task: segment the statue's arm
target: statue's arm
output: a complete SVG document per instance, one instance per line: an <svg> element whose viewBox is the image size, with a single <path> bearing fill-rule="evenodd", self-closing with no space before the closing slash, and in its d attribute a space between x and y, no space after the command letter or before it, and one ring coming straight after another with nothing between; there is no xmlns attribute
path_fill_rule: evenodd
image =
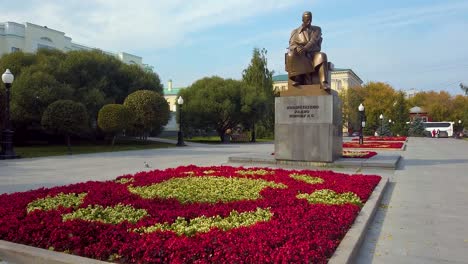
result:
<svg viewBox="0 0 468 264"><path fill-rule="evenodd" d="M316 27L312 34L311 34L309 42L305 45L304 49L308 51L309 52L317 52L321 51L321 47L322 37L321 29L320 27Z"/></svg>
<svg viewBox="0 0 468 264"><path fill-rule="evenodd" d="M296 32L296 30L293 30L291 33L290 39L289 42L289 51L292 52L296 52L296 50L299 45L294 41L293 42Z"/></svg>

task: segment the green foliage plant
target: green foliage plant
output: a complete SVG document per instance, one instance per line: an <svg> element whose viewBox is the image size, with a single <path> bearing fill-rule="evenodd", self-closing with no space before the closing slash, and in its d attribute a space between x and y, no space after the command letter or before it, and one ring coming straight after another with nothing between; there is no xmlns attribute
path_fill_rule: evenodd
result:
<svg viewBox="0 0 468 264"><path fill-rule="evenodd" d="M83 200L88 193L79 193L81 194L70 193L68 194L60 193L54 196L48 196L44 198L37 199L31 202L27 206L27 213L31 212L35 210L52 210L56 209L61 206L66 208L73 207L77 207L82 204Z"/></svg>
<svg viewBox="0 0 468 264"><path fill-rule="evenodd" d="M170 116L169 106L165 98L153 91L147 90L139 90L134 92L127 97L124 102L124 106L128 108L132 116L132 127L135 132L141 135L151 133L158 134L162 129L162 127L168 123Z"/></svg>
<svg viewBox="0 0 468 264"><path fill-rule="evenodd" d="M237 178L231 178L212 176L193 177L191 176L182 178L172 178L166 181L146 186L128 186L129 191L142 197L148 199L156 198L169 199L177 199L181 204L196 203L216 203L221 202L225 203L244 200L255 200L261 198L260 192L266 187L277 188L288 188L283 184L259 179Z"/></svg>
<svg viewBox="0 0 468 264"><path fill-rule="evenodd" d="M131 115L129 110L123 105L117 104L109 104L102 107L98 114L98 125L104 133L110 134L112 136L112 140L111 145L113 146L115 142L116 134L121 132L128 127L128 125L131 119Z"/></svg>
<svg viewBox="0 0 468 264"><path fill-rule="evenodd" d="M78 135L86 130L88 125L88 118L85 107L83 104L75 102L71 100L58 100L48 106L44 112L41 123L44 129L54 134L63 135L66 137L67 144L70 155L71 154L71 150L70 135Z"/></svg>
<svg viewBox="0 0 468 264"><path fill-rule="evenodd" d="M170 224L166 223L162 224L157 223L157 224L147 227L138 228L133 230L134 232L143 233L150 233L160 231L172 231L179 235L192 236L201 233L209 232L212 228L217 228L224 231L240 227L245 227L253 225L259 222L265 222L270 220L273 214L268 208L266 209L257 208L256 211L239 213L238 211L234 210L230 212L229 216L225 217L217 216L209 217L203 216L191 219L188 220L182 217L177 218L174 223Z"/></svg>
<svg viewBox="0 0 468 264"><path fill-rule="evenodd" d="M310 194L305 193L299 194L296 197L300 199L306 199L309 203L316 204L339 205L345 204L349 203L357 205L361 207L363 206L362 202L359 197L355 194L351 192L347 192L345 193L339 194L332 190L326 189L321 189L323 190L318 190Z"/></svg>
<svg viewBox="0 0 468 264"><path fill-rule="evenodd" d="M324 182L324 181L322 178L310 176L311 175L303 174L294 173L289 175L292 178L296 180L305 182L311 184L320 184Z"/></svg>
<svg viewBox="0 0 468 264"><path fill-rule="evenodd" d="M110 224L117 224L122 222L127 221L131 223L135 223L147 215L148 215L147 211L143 209L136 209L129 205L118 204L110 207L104 207L100 205L89 205L85 208L81 208L71 213L66 214L62 215L62 220L65 221L71 220L78 219L89 221L97 221Z"/></svg>
<svg viewBox="0 0 468 264"><path fill-rule="evenodd" d="M409 127L409 131L408 132L409 136L416 137L421 137L425 136L425 129L422 118L418 117L415 117Z"/></svg>

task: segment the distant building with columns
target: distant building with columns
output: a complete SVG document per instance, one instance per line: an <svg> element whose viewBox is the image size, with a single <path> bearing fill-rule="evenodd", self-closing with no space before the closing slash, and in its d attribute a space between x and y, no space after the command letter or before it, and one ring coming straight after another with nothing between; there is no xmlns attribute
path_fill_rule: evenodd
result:
<svg viewBox="0 0 468 264"><path fill-rule="evenodd" d="M35 53L39 49L56 49L65 52L77 50L100 50L100 49L87 46L73 42L71 38L65 35L65 33L54 29L26 22L27 23L22 24L14 22L4 22L0 24L0 57L4 54L20 51L31 53ZM101 50L104 53L112 56L127 64L136 64L146 69L149 66L142 63L142 57L124 52L119 52L117 53Z"/></svg>
<svg viewBox="0 0 468 264"><path fill-rule="evenodd" d="M331 89L332 89L338 92L346 91L350 87L361 86L363 82L357 74L351 69L347 69L335 68L331 73ZM287 90L288 82L288 74L277 75L273 76L273 88L275 92L279 92Z"/></svg>

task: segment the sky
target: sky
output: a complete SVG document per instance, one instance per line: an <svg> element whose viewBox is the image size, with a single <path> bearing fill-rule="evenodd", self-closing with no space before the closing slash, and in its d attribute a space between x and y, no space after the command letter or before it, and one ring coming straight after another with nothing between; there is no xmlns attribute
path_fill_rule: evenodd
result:
<svg viewBox="0 0 468 264"><path fill-rule="evenodd" d="M279 0L132 0L70 0L66 1L50 0L0 0L0 22L11 21L21 23L28 22L65 32L73 42L114 52L126 52L143 57L143 62L152 66L164 85L172 78L174 87L185 87L204 77L216 75L225 78L241 79L243 70L248 67L254 48L267 48L268 68L276 74L284 74L284 54L288 45L290 32L301 24L302 13L310 10L313 14L313 24L321 27L323 36L322 50L337 68L351 68L364 82L375 81L386 82L399 91L408 89L446 91L453 95L462 94L459 83L468 83L468 0Z"/></svg>

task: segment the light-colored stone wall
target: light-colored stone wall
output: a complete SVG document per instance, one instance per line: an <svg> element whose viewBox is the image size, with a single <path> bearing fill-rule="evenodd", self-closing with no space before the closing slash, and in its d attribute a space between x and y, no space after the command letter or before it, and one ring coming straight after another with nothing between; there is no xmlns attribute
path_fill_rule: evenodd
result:
<svg viewBox="0 0 468 264"><path fill-rule="evenodd" d="M98 49L91 47L75 43L74 43L70 37L66 36L64 32L38 25L30 23L21 24L13 22L0 23L0 56L12 52L12 48L18 48L22 51L27 52L34 53L40 48L46 48L57 49L66 52L74 50L91 50ZM116 53L105 51L102 52L115 57L125 63L130 64L135 64L144 67L141 57L131 54L123 52Z"/></svg>

